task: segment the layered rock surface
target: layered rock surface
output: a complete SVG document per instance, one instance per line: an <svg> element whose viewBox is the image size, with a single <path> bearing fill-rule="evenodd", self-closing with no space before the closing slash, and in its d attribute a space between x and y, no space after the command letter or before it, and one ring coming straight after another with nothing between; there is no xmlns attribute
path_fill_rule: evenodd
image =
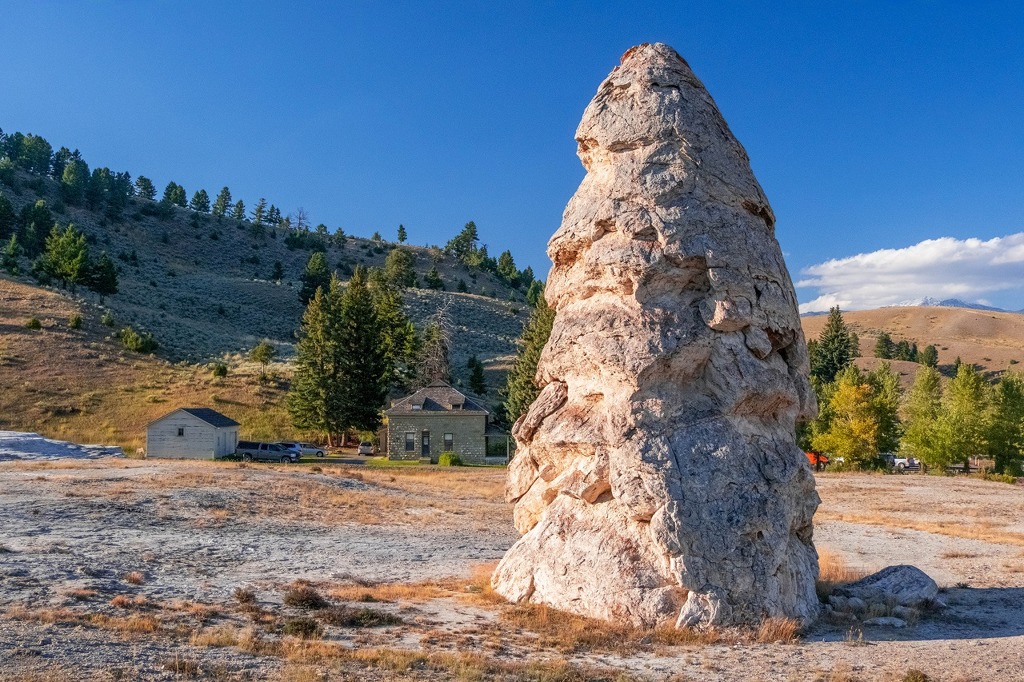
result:
<svg viewBox="0 0 1024 682"><path fill-rule="evenodd" d="M578 154L587 172L547 250L553 262L545 295L558 314L538 367L539 397L514 427L519 452L510 466L507 492L521 537L500 563L491 582L509 600L538 602L585 615L649 626L669 621L684 625L754 624L767 617L790 617L807 624L817 615L817 558L812 542L812 517L819 501L808 462L793 440L796 419L813 415L816 407L807 379L808 361L793 287L774 234L774 215L740 144L733 136L706 89L675 50L659 43L632 48L600 87L577 129Z"/></svg>

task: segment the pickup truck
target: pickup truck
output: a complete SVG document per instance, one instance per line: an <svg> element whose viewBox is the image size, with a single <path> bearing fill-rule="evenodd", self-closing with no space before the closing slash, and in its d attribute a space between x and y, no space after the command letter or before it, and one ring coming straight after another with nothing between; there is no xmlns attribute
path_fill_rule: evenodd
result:
<svg viewBox="0 0 1024 682"><path fill-rule="evenodd" d="M299 453L294 450L290 450L277 443L239 441L236 450L236 454L241 456L243 461L248 462L255 461L268 461L284 463L294 463L299 461Z"/></svg>

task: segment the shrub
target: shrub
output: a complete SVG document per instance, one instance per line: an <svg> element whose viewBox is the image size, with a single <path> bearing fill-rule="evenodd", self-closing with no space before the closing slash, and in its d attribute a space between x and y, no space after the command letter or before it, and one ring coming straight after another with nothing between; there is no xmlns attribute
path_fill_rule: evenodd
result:
<svg viewBox="0 0 1024 682"><path fill-rule="evenodd" d="M456 454L452 452L444 452L439 455L438 462L438 466L463 466L463 463L460 457Z"/></svg>
<svg viewBox="0 0 1024 682"><path fill-rule="evenodd" d="M101 324L108 327L113 327L115 324L115 319L111 311L107 310L106 309L100 319Z"/></svg>
<svg viewBox="0 0 1024 682"><path fill-rule="evenodd" d="M234 590L233 595L236 600L241 604L252 604L256 602L256 593L253 589L244 587L239 587Z"/></svg>
<svg viewBox="0 0 1024 682"><path fill-rule="evenodd" d="M212 367L212 375L219 378L227 376L228 370L227 365L223 363L214 363Z"/></svg>
<svg viewBox="0 0 1024 682"><path fill-rule="evenodd" d="M25 325L27 329L34 330L40 330L42 327L40 320L36 317L32 317L27 321Z"/></svg>
<svg viewBox="0 0 1024 682"><path fill-rule="evenodd" d="M126 574L123 578L125 582L136 585L142 585L145 581L145 577L143 573L138 571L133 571Z"/></svg>
<svg viewBox="0 0 1024 682"><path fill-rule="evenodd" d="M149 353L153 352L158 348L158 344L151 333L145 332L138 332L130 326L120 329L118 336L122 343L128 350L141 353Z"/></svg>
<svg viewBox="0 0 1024 682"><path fill-rule="evenodd" d="M354 608L346 606L336 606L323 610L317 613L323 621L331 625L346 627L378 627L403 624L403 620L399 616L367 607L359 608Z"/></svg>
<svg viewBox="0 0 1024 682"><path fill-rule="evenodd" d="M307 609L320 609L328 606L329 602L315 589L308 585L301 584L290 586L285 592L283 598L283 604L290 606Z"/></svg>
<svg viewBox="0 0 1024 682"><path fill-rule="evenodd" d="M298 637L302 639L310 639L319 638L322 633L322 627L319 622L312 618L305 616L287 619L284 623L283 630L284 634Z"/></svg>
<svg viewBox="0 0 1024 682"><path fill-rule="evenodd" d="M83 319L80 314L73 314L69 319L69 327L72 329L79 329L82 327Z"/></svg>

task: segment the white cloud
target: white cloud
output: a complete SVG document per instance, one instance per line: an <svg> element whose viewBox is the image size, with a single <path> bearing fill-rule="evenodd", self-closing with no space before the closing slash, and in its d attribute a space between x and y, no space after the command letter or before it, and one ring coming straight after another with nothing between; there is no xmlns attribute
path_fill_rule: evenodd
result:
<svg viewBox="0 0 1024 682"><path fill-rule="evenodd" d="M926 297L941 299L956 298L979 303L986 294L1016 290L1024 292L1024 232L986 240L971 238L961 240L949 237L927 240L901 249L885 249L813 265L801 271L803 278L795 285L816 289L817 298L800 305L800 313L828 310L834 304L849 310L874 308Z"/></svg>

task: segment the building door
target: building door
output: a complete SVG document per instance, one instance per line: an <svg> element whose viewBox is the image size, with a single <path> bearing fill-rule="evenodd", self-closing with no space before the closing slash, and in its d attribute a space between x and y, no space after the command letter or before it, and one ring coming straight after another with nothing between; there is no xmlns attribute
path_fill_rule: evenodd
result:
<svg viewBox="0 0 1024 682"><path fill-rule="evenodd" d="M421 456L426 457L430 457L430 433L427 429L421 432L421 441L422 445L421 450Z"/></svg>

